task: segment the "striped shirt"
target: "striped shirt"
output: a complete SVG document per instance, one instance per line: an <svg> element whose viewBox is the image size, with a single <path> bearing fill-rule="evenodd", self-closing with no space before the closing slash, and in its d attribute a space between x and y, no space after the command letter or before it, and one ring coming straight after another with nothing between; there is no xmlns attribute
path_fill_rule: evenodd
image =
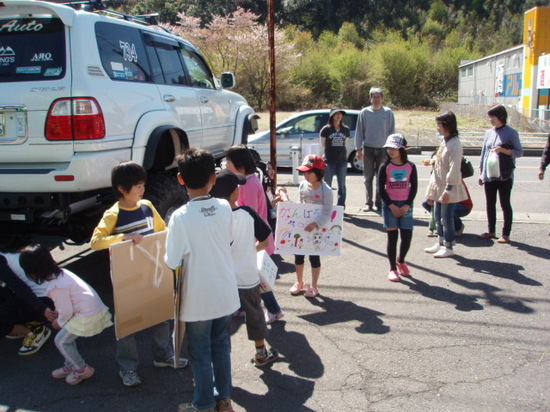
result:
<svg viewBox="0 0 550 412"><path fill-rule="evenodd" d="M93 233L90 245L93 250L99 250L108 248L114 243L120 242L125 234L136 233L146 235L165 230L166 226L164 222L150 201L143 199L133 208L124 208L120 206L118 202L105 212L101 220Z"/></svg>

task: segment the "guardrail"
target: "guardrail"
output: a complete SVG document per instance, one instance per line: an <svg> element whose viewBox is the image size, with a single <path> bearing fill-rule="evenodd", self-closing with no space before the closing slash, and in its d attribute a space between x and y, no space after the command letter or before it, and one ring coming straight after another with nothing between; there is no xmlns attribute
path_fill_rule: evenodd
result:
<svg viewBox="0 0 550 412"><path fill-rule="evenodd" d="M536 133L520 132L519 135L523 150L523 156L541 156L543 150L546 144L548 137L548 133ZM480 155L483 144L485 132L462 131L459 135L465 155ZM421 138L419 133L417 140L417 151L435 151L439 145L439 138L433 136Z"/></svg>
<svg viewBox="0 0 550 412"><path fill-rule="evenodd" d="M520 141L523 148L538 149L542 149L545 147L548 137L548 133L534 133L520 132L519 135ZM459 134L463 147L471 147L482 148L484 140L485 132L463 132Z"/></svg>

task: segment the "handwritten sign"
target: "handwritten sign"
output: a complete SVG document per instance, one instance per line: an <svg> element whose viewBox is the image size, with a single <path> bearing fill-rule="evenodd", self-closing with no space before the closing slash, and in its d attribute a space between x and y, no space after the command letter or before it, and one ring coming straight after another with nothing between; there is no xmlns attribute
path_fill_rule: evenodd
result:
<svg viewBox="0 0 550 412"><path fill-rule="evenodd" d="M340 256L344 210L342 206L331 207L328 211L326 206L313 204L298 204L285 202L278 205L277 214L277 223L275 235L276 252L282 254L315 255L325 255ZM312 222L319 222L325 216L324 225L310 232L305 231L305 227Z"/></svg>
<svg viewBox="0 0 550 412"><path fill-rule="evenodd" d="M260 285L264 292L272 291L275 285L275 281L277 276L278 268L270 257L265 250L264 250L257 253L257 262L259 271L260 281Z"/></svg>
<svg viewBox="0 0 550 412"><path fill-rule="evenodd" d="M136 246L131 240L113 244L110 248L111 267L115 312L115 329L117 340L121 338L173 318L174 314L174 280L172 271L164 262L166 231L148 235Z"/></svg>

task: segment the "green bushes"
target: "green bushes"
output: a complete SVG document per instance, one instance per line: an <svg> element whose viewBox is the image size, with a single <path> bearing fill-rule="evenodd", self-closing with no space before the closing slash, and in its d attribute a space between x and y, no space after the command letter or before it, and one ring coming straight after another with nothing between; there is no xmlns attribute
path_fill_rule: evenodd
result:
<svg viewBox="0 0 550 412"><path fill-rule="evenodd" d="M368 92L371 86L381 86L386 92L386 104L403 107L434 107L438 100L451 100L456 97L458 86L458 66L461 60L477 58L478 54L468 49L459 33L451 31L447 33L443 24L428 17L419 33L406 39L400 30L380 30L372 33L368 42L360 36L353 24L345 22L337 33L323 31L316 40L312 34L292 26L275 30L276 55L277 106L284 110L296 110L337 105L348 108L360 108L369 104ZM257 22L257 15L238 9L232 15L224 17L214 16L206 26L202 27L199 19L180 14L178 24L170 28L196 44L203 52L216 73L234 71L238 80L236 91L244 95L257 110L263 110L269 106L269 69L266 26Z"/></svg>

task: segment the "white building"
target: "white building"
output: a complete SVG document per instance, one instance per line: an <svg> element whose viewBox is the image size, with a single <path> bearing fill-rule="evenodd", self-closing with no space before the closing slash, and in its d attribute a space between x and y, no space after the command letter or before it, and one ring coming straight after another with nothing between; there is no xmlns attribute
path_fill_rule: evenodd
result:
<svg viewBox="0 0 550 412"><path fill-rule="evenodd" d="M520 109L521 105L522 81L524 54L524 45L520 45L473 61L462 61L459 68L458 104L470 104L489 105L502 104Z"/></svg>

